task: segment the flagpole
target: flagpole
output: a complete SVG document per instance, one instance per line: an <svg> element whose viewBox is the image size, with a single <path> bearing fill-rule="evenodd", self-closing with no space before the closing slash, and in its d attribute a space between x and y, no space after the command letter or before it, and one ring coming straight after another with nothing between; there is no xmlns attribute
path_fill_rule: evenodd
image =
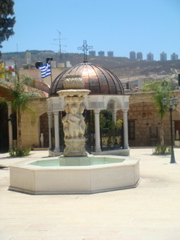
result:
<svg viewBox="0 0 180 240"><path fill-rule="evenodd" d="M50 65L51 73L51 85L52 83L52 72L51 61L49 61Z"/></svg>

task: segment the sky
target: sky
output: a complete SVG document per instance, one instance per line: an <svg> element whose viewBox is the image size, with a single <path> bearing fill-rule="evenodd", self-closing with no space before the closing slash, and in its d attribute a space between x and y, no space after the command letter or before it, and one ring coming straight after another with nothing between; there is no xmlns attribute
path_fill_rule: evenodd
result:
<svg viewBox="0 0 180 240"><path fill-rule="evenodd" d="M83 53L77 48L83 46L83 40L86 40L88 45L93 47L97 54L100 51L104 51L106 56L108 51L113 51L115 57L129 57L130 51L143 52L143 59L146 59L149 52L154 53L154 60L160 60L160 52L166 52L169 61L171 54L175 52L180 57L180 0L15 0L14 10L16 19L16 23L14 27L15 34L9 38L9 40L2 43L3 47L0 51L5 52L18 52L30 50L50 50L58 52L61 45L61 51L65 53Z"/></svg>

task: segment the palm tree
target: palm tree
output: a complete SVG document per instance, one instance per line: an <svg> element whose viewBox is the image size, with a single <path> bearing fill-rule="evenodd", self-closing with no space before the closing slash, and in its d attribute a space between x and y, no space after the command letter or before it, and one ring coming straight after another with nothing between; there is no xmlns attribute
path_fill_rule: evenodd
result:
<svg viewBox="0 0 180 240"><path fill-rule="evenodd" d="M30 77L24 75L20 77L17 71L15 77L8 75L9 76L7 79L8 81L0 83L2 85L7 89L11 98L10 105L11 103L12 110L16 112L17 122L17 148L19 153L21 154L23 149L22 148L22 143L21 122L22 114L23 112L28 110L32 112L32 109L27 105L34 96L39 96L39 95L36 90L32 91L32 89L30 86L34 85L34 80ZM6 99L3 100L6 101Z"/></svg>
<svg viewBox="0 0 180 240"><path fill-rule="evenodd" d="M166 114L167 110L167 106L164 106L162 102L163 98L167 98L168 99L171 97L173 88L172 84L170 81L166 80L160 81L162 80L158 80L156 81L152 81L145 85L143 89L145 90L143 91L151 91L154 101L156 107L161 120L160 136L160 146L164 146L164 126L163 121L164 117Z"/></svg>

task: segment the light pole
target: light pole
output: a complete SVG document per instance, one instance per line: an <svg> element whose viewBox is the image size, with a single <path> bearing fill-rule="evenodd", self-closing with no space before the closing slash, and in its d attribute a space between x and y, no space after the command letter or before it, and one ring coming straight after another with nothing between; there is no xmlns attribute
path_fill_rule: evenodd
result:
<svg viewBox="0 0 180 240"><path fill-rule="evenodd" d="M171 97L170 99L164 98L163 98L162 102L163 106L167 106L169 108L170 116L170 123L171 139L171 159L170 163L176 163L174 153L174 146L173 133L172 118L172 111L175 110L178 104L178 98L176 97Z"/></svg>

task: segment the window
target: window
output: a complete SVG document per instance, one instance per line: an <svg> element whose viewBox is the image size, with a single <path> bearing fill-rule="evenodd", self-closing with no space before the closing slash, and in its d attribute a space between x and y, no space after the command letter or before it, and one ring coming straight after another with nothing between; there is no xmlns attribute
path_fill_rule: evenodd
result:
<svg viewBox="0 0 180 240"><path fill-rule="evenodd" d="M133 120L129 120L128 123L128 134L129 140L135 140L135 121Z"/></svg>

